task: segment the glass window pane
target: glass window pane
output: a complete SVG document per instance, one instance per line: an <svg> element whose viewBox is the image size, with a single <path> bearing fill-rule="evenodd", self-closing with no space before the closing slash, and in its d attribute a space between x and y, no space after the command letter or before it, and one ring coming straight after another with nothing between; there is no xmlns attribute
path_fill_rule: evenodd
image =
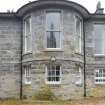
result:
<svg viewBox="0 0 105 105"><path fill-rule="evenodd" d="M105 41L105 25L98 25L100 24L94 26L95 30L95 53L98 54L105 54L105 43L104 45Z"/></svg>
<svg viewBox="0 0 105 105"><path fill-rule="evenodd" d="M58 77L56 77L56 81L60 81L60 78Z"/></svg>
<svg viewBox="0 0 105 105"><path fill-rule="evenodd" d="M101 45L102 47L102 40L100 39L96 39L95 42L95 50L96 54L102 54L103 52Z"/></svg>
<svg viewBox="0 0 105 105"><path fill-rule="evenodd" d="M32 43L31 32L31 28L30 24L31 26L31 21L30 17L29 17L25 19L25 51L31 51L32 49Z"/></svg>
<svg viewBox="0 0 105 105"><path fill-rule="evenodd" d="M81 31L81 21L77 16L76 18L76 33L78 36L79 37L80 37Z"/></svg>
<svg viewBox="0 0 105 105"><path fill-rule="evenodd" d="M59 29L60 27L60 12L47 12L46 17L47 25L47 29L50 30L61 30Z"/></svg>
<svg viewBox="0 0 105 105"><path fill-rule="evenodd" d="M31 72L30 74L31 67L32 66L28 65L24 67L24 77L23 75L24 79L24 83L26 84L30 84L31 82L31 75L30 77Z"/></svg>
<svg viewBox="0 0 105 105"><path fill-rule="evenodd" d="M47 80L50 81L51 81L51 77L48 77Z"/></svg>
<svg viewBox="0 0 105 105"><path fill-rule="evenodd" d="M56 78L54 77L52 77L52 81L56 81Z"/></svg>
<svg viewBox="0 0 105 105"><path fill-rule="evenodd" d="M60 70L60 66L56 66L56 70Z"/></svg>
<svg viewBox="0 0 105 105"><path fill-rule="evenodd" d="M29 17L25 19L25 30L27 36L29 34L31 30L30 29L30 17Z"/></svg>
<svg viewBox="0 0 105 105"><path fill-rule="evenodd" d="M60 48L60 32L50 31L51 32L47 32L47 48Z"/></svg>
<svg viewBox="0 0 105 105"><path fill-rule="evenodd" d="M28 36L26 40L27 42L26 41L27 46L26 44L27 47L27 49L29 52L32 48L32 43L31 36Z"/></svg>
<svg viewBox="0 0 105 105"><path fill-rule="evenodd" d="M60 74L60 70L56 70L56 75L59 76Z"/></svg>
<svg viewBox="0 0 105 105"><path fill-rule="evenodd" d="M81 45L82 41L82 34L81 36L82 32L81 33L82 29L82 23L81 19L77 16L76 17L76 51L81 52L82 45L81 47L82 43Z"/></svg>
<svg viewBox="0 0 105 105"><path fill-rule="evenodd" d="M48 75L51 76L52 74L51 70L48 70Z"/></svg>

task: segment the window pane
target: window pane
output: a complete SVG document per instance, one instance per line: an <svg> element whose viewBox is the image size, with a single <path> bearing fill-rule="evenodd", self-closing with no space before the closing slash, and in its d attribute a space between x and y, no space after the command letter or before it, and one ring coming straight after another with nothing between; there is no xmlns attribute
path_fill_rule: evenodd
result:
<svg viewBox="0 0 105 105"><path fill-rule="evenodd" d="M55 76L55 66L51 66L52 77L53 76Z"/></svg>
<svg viewBox="0 0 105 105"><path fill-rule="evenodd" d="M82 41L81 43L82 39L82 34L81 36L82 32L81 33L82 29L82 23L81 19L77 16L76 17L76 50L77 52L81 52L82 44L81 45Z"/></svg>
<svg viewBox="0 0 105 105"><path fill-rule="evenodd" d="M105 54L105 43L104 45L105 41L105 25L96 25L94 26L95 28L95 53L98 54Z"/></svg>
<svg viewBox="0 0 105 105"><path fill-rule="evenodd" d="M51 81L51 77L48 77L47 80L50 81Z"/></svg>
<svg viewBox="0 0 105 105"><path fill-rule="evenodd" d="M23 73L24 81L25 84L30 84L31 82L31 78L30 74L31 66L30 65L26 65L24 68L24 75Z"/></svg>
<svg viewBox="0 0 105 105"><path fill-rule="evenodd" d="M26 42L27 40L26 45L27 43L26 47L27 45L27 51L30 51L32 48L32 43L31 36L27 36L27 38Z"/></svg>
<svg viewBox="0 0 105 105"><path fill-rule="evenodd" d="M52 77L52 81L56 81L56 78L54 77Z"/></svg>
<svg viewBox="0 0 105 105"><path fill-rule="evenodd" d="M60 32L50 31L51 32L47 32L47 48L60 48Z"/></svg>
<svg viewBox="0 0 105 105"><path fill-rule="evenodd" d="M60 66L56 66L56 70L60 70Z"/></svg>
<svg viewBox="0 0 105 105"><path fill-rule="evenodd" d="M102 47L102 39L96 39L95 42L95 50L96 54L102 54L103 52L101 45Z"/></svg>
<svg viewBox="0 0 105 105"><path fill-rule="evenodd" d="M30 32L30 17L29 17L25 19L25 30L27 36Z"/></svg>
<svg viewBox="0 0 105 105"><path fill-rule="evenodd" d="M51 76L52 75L51 70L48 70L48 75Z"/></svg>
<svg viewBox="0 0 105 105"><path fill-rule="evenodd" d="M56 77L56 81L60 81L60 78L58 77Z"/></svg>
<svg viewBox="0 0 105 105"><path fill-rule="evenodd" d="M76 33L78 36L79 37L80 37L81 31L81 21L77 16L76 18Z"/></svg>
<svg viewBox="0 0 105 105"><path fill-rule="evenodd" d="M59 74L60 76L60 71L58 69L56 72L57 77Z"/></svg>
<svg viewBox="0 0 105 105"><path fill-rule="evenodd" d="M59 29L60 27L60 12L47 12L46 16L47 26L48 31L49 30L54 30L52 29L57 30L61 30Z"/></svg>
<svg viewBox="0 0 105 105"><path fill-rule="evenodd" d="M59 76L60 74L60 66L56 66L56 76Z"/></svg>
<svg viewBox="0 0 105 105"><path fill-rule="evenodd" d="M31 18L29 17L25 19L25 51L31 51L32 49L32 44L31 31L31 25L30 27L31 22Z"/></svg>

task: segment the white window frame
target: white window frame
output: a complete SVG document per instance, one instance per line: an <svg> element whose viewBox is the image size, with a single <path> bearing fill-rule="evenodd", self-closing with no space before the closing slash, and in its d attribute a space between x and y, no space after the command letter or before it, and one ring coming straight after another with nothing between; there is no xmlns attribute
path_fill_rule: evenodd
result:
<svg viewBox="0 0 105 105"><path fill-rule="evenodd" d="M51 13L52 12L56 12L54 13L59 12L60 14L60 21L61 21L59 26L60 26L59 30L53 30L54 33L55 32L59 32L60 34L60 40L59 44L60 42L60 47L52 48L48 48L47 45L47 32L53 31L52 30L48 30L47 27L47 17L46 20L46 32L45 30L46 38L46 43L45 47L46 45L45 49L50 51L57 50L61 50L62 48L62 33L63 35L62 26L62 11L60 10L54 10L50 9L52 10L45 10L45 16L46 14L45 18L46 17L48 12Z"/></svg>
<svg viewBox="0 0 105 105"><path fill-rule="evenodd" d="M23 78L24 84L31 84L31 69L31 65L25 65L23 70L24 70ZM29 79L30 81L28 81Z"/></svg>
<svg viewBox="0 0 105 105"><path fill-rule="evenodd" d="M94 23L94 34L95 34L95 26L100 25L100 26L105 26L105 24L102 23ZM97 53L95 52L94 56L105 56L105 53ZM103 45L102 48L105 47L105 42L103 42ZM95 44L97 44L94 42L94 45L95 47L97 46ZM104 38L105 36L102 36ZM96 38L93 39L96 40ZM95 36L94 37L95 37ZM96 49L96 48L95 49ZM104 48L105 49L105 48ZM104 52L105 52L105 51Z"/></svg>
<svg viewBox="0 0 105 105"><path fill-rule="evenodd" d="M78 76L76 76L76 80L77 78L78 80L77 79L75 83L77 85L81 85L83 83L82 78L82 67L81 66L77 66L78 72Z"/></svg>
<svg viewBox="0 0 105 105"><path fill-rule="evenodd" d="M24 47L25 49L24 50L25 53L32 52L32 29L31 29L31 16L29 16L24 19L24 35L25 35L25 44ZM29 22L30 22L30 31L27 36L26 29L27 29L26 27L28 26L26 26L26 20L29 19ZM27 37L30 37L31 38L30 40L31 40L31 41L30 41L31 43L30 43L30 46L31 47L30 50L27 48L27 39L28 39ZM28 35L29 35L29 36Z"/></svg>
<svg viewBox="0 0 105 105"><path fill-rule="evenodd" d="M59 84L57 85L61 84L61 76L62 78L61 71L61 65L52 65L55 66L60 66L60 75L59 76L60 80L58 81L48 81L47 76L48 78L48 68L47 70L48 65L46 65L45 68L45 83L48 84L56 84L54 85ZM56 78L56 75L55 76Z"/></svg>
<svg viewBox="0 0 105 105"><path fill-rule="evenodd" d="M105 84L105 76L102 75L105 75L103 71L105 70L105 68L100 68L100 69L97 69L95 70L95 84ZM100 74L99 71L102 70ZM96 76L97 74L98 76ZM97 73L98 73L98 74ZM104 81L103 80L104 80Z"/></svg>
<svg viewBox="0 0 105 105"><path fill-rule="evenodd" d="M78 42L79 47L77 49L77 44L76 45L76 53L82 53L82 39L83 31L82 33L83 29L82 30L83 26L83 21L79 16L75 16L75 35L76 33L75 43L77 43L77 38L78 38L79 44ZM80 27L79 31L80 29L80 34L78 35L77 31L76 27L77 28L76 24L77 26L77 20L81 21L80 22Z"/></svg>

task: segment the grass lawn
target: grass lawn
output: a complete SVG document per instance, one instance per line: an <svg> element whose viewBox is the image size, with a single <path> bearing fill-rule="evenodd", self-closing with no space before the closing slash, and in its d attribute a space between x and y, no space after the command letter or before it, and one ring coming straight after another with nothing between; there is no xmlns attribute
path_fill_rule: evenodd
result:
<svg viewBox="0 0 105 105"><path fill-rule="evenodd" d="M21 101L19 100L7 100L3 101L0 101L0 105L75 105L71 103L73 102L69 101L40 101L26 100Z"/></svg>
<svg viewBox="0 0 105 105"><path fill-rule="evenodd" d="M105 105L105 98L89 98L87 99L76 100L66 101L41 101L27 100L21 100L23 101L19 100L4 100L0 101L0 105Z"/></svg>

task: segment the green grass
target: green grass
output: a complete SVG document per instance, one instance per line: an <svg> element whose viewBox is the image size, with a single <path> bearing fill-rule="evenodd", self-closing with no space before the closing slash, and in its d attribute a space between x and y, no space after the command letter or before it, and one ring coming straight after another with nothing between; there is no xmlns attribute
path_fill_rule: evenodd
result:
<svg viewBox="0 0 105 105"><path fill-rule="evenodd" d="M105 105L105 98L90 98L92 97L88 98L76 100L64 101L57 100L59 101L57 101L53 100L55 101L46 101L38 100L40 101L36 100L21 100L23 101L19 100L11 100L13 99L9 100L2 100L0 101L0 105Z"/></svg>
<svg viewBox="0 0 105 105"><path fill-rule="evenodd" d="M0 101L0 105L73 105L72 102L68 101L40 101L26 100L21 101L19 100L4 100L6 101L2 100L4 101Z"/></svg>

